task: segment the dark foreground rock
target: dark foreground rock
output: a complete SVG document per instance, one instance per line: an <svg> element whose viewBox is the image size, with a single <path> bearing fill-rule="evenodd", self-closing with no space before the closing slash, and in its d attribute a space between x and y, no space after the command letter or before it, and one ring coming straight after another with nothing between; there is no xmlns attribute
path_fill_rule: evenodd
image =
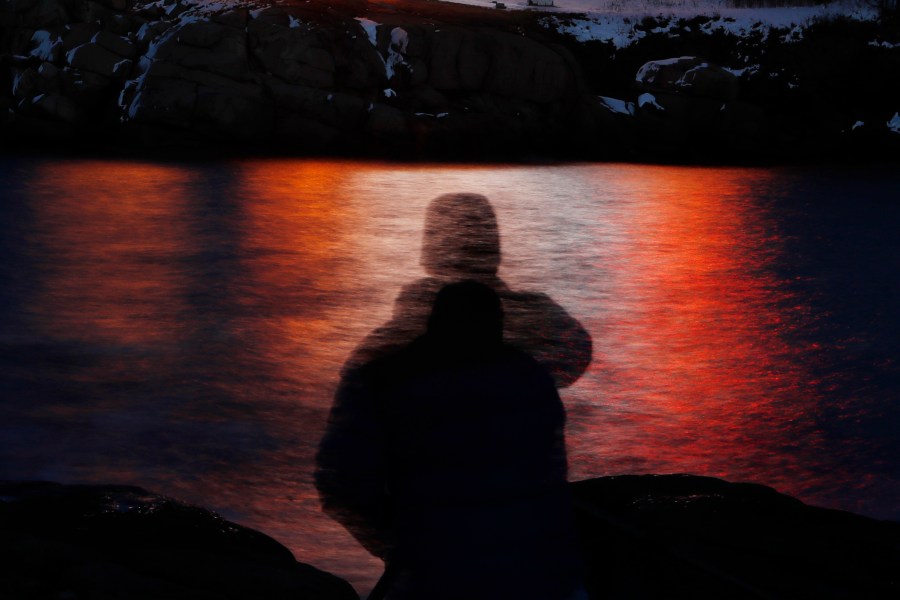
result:
<svg viewBox="0 0 900 600"><path fill-rule="evenodd" d="M879 521L845 512L811 507L762 485L729 483L718 479L684 475L606 477L573 483L579 528L582 534L589 589L594 599L677 598L788 598L900 598L900 523ZM238 599L349 600L358 598L347 582L294 560L289 550L265 535L226 521L213 513L129 486L68 486L46 483L0 484L0 599Z"/></svg>
<svg viewBox="0 0 900 600"><path fill-rule="evenodd" d="M67 486L49 483L0 484L0 600L48 599L65 600L94 599L138 599L157 600L235 599L356 600L358 596L346 581L296 561L288 549L263 534L226 521L214 513L133 487L113 486Z"/></svg>
<svg viewBox="0 0 900 600"><path fill-rule="evenodd" d="M855 598L900 598L900 523L879 521L846 512L813 507L761 485L731 483L712 478L682 475L602 477L573 484L588 569L589 587L593 598Z"/></svg>

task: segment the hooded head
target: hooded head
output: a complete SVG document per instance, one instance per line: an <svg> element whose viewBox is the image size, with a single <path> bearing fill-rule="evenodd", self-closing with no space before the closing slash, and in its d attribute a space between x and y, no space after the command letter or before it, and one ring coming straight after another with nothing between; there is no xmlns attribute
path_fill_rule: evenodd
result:
<svg viewBox="0 0 900 600"><path fill-rule="evenodd" d="M423 239L421 263L429 275L439 278L458 278L496 274L500 261L500 243L496 215L486 197L478 194L458 193L442 195L433 200L427 209Z"/></svg>

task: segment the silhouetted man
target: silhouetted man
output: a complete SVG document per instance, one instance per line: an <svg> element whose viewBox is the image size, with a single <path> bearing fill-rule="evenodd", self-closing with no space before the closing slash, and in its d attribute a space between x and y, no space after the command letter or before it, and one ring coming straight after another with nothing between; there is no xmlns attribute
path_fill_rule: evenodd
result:
<svg viewBox="0 0 900 600"><path fill-rule="evenodd" d="M564 600L580 594L580 566L566 479L566 456L563 432L565 415L552 377L535 359L503 343L503 313L499 296L489 287L471 280L444 286L437 295L423 336L391 355L345 371L318 458L317 484L325 511L347 527L369 551L385 560L392 574L386 598L393 600L491 599Z"/></svg>

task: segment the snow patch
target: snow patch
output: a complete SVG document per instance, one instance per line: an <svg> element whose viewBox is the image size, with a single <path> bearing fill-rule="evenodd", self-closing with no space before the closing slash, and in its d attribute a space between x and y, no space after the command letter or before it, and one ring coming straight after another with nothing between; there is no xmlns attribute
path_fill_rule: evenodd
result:
<svg viewBox="0 0 900 600"><path fill-rule="evenodd" d="M116 76L120 76L126 71L130 69L132 65L132 61L129 59L124 59L114 64L113 68L113 72Z"/></svg>
<svg viewBox="0 0 900 600"><path fill-rule="evenodd" d="M618 49L624 48L634 43L646 35L645 31L635 29L630 19L624 19L617 15L606 15L586 19L578 18L570 18L562 19L555 16L547 17L540 21L541 25L549 29L553 29L562 34L572 36L579 42L596 41L611 43Z"/></svg>
<svg viewBox="0 0 900 600"><path fill-rule="evenodd" d="M628 47L647 35L647 30L636 28L644 17L654 17L659 24L648 33L673 35L692 32L689 26L678 27L679 18L705 17L709 19L695 30L707 35L722 34L740 37L758 36L765 42L772 30L789 30L779 36L779 42L792 43L802 39L805 28L814 23L841 17L861 21L878 20L878 9L862 0L835 1L825 5L764 8L727 8L718 2L697 0L663 3L656 0L624 3L620 0L559 0L565 3L556 7L579 15L548 15L538 20L543 27L574 37L579 42L598 41L611 43L618 49ZM476 4L476 0L456 0L462 3ZM507 3L511 9L520 6Z"/></svg>
<svg viewBox="0 0 900 600"><path fill-rule="evenodd" d="M143 91L138 91L133 98L131 103L128 108L127 115L129 119L134 119L136 116L140 107L143 93Z"/></svg>
<svg viewBox="0 0 900 600"><path fill-rule="evenodd" d="M662 111L666 110L659 104L658 104L654 95L650 93L644 93L639 96L637 101L640 108L643 108L648 105L658 110Z"/></svg>
<svg viewBox="0 0 900 600"><path fill-rule="evenodd" d="M851 130L855 130L859 128L864 126L865 124L862 120L858 120L852 125Z"/></svg>
<svg viewBox="0 0 900 600"><path fill-rule="evenodd" d="M780 37L780 42L787 44L792 43L796 43L803 40L804 35L803 34L804 30L802 26L799 25L794 27L787 33Z"/></svg>
<svg viewBox="0 0 900 600"><path fill-rule="evenodd" d="M686 61L692 60L695 58L687 55L682 57L666 59L646 62L639 70L636 75L636 81L644 81L665 66L672 66L683 60Z"/></svg>
<svg viewBox="0 0 900 600"><path fill-rule="evenodd" d="M744 75L753 75L760 71L760 64L754 64L738 69L723 67L723 71L724 70L738 77L742 77Z"/></svg>
<svg viewBox="0 0 900 600"><path fill-rule="evenodd" d="M51 33L45 30L38 30L32 35L31 42L37 44L37 47L30 51L29 56L36 57L44 61L50 61L52 57L53 48L62 43L62 39L58 36L54 39Z"/></svg>
<svg viewBox="0 0 900 600"><path fill-rule="evenodd" d="M289 16L289 27L293 29L294 28L299 28L301 25L301 21L295 17L293 16Z"/></svg>
<svg viewBox="0 0 900 600"><path fill-rule="evenodd" d="M891 120L887 122L887 126L890 131L900 134L900 111L893 116Z"/></svg>
<svg viewBox="0 0 900 600"><path fill-rule="evenodd" d="M364 17L358 17L354 19L359 23L367 35L372 46L377 47L377 28L380 24Z"/></svg>
<svg viewBox="0 0 900 600"><path fill-rule="evenodd" d="M601 96L599 98L604 107L614 113L632 116L635 112L635 106L633 102L628 102L619 99Z"/></svg>
<svg viewBox="0 0 900 600"><path fill-rule="evenodd" d="M408 33L400 27L396 27L391 32L391 42L388 48L388 55L385 61L385 72L386 76L389 81L393 78L397 66L406 65L405 55L408 44Z"/></svg>

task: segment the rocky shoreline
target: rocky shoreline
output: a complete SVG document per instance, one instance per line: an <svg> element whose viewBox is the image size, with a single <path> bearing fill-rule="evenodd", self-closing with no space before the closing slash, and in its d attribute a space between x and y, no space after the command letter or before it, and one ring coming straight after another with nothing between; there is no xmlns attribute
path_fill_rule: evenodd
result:
<svg viewBox="0 0 900 600"><path fill-rule="evenodd" d="M683 475L606 476L573 484L590 593L596 598L895 598L900 590L900 523L875 520L845 512L811 507L762 485L731 483L713 478ZM227 521L213 513L135 487L65 485L34 483L0 483L0 529L4 541L0 555L6 574L0 581L0 598L93 598L120 599L195 598L350 600L358 597L346 581L295 561L289 550L264 534Z"/></svg>
<svg viewBox="0 0 900 600"><path fill-rule="evenodd" d="M736 36L712 30L699 17L662 22L651 17L633 25L634 41L621 48L608 41L582 40L565 26L577 16L555 14L552 23L539 11L500 11L421 0L402 0L381 4L344 0L321 4L295 0L216 3L199 0L6 0L0 10L0 151L145 153L206 152L385 157L405 159L567 159L702 162L788 162L850 158L893 162L900 154L900 115L895 129L890 127L897 96L891 92L900 73L900 36L894 21L831 21L817 24L801 35L768 30L765 36Z"/></svg>

